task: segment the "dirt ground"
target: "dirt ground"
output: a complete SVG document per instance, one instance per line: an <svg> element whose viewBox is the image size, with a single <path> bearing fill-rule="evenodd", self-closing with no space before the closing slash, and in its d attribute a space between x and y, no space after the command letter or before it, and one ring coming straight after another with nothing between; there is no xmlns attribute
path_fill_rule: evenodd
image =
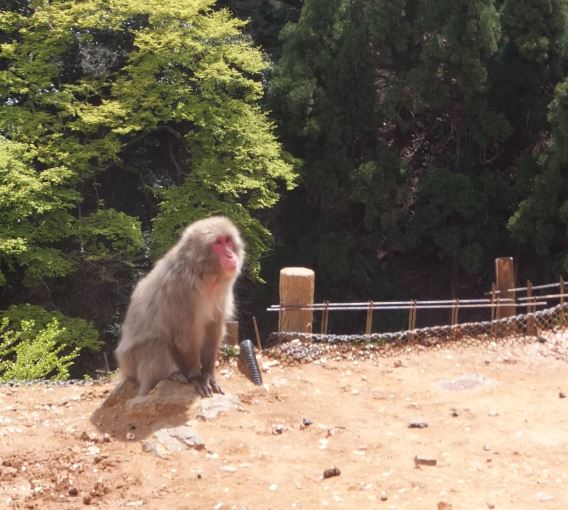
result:
<svg viewBox="0 0 568 510"><path fill-rule="evenodd" d="M162 458L142 450L141 441L155 429L182 423L185 416L148 416L143 419L114 415L114 421L97 421L97 410L114 383L65 386L0 387L0 508L13 509L147 508L152 509L399 509L568 509L568 363L552 356L542 356L539 342L513 348L489 344L483 347L456 346L437 350L411 349L392 358L360 359L328 359L305 365L283 366L261 356L260 365L272 365L263 374L266 389L253 386L232 362L219 367L224 390L240 397L240 407L211 421L197 423L197 429L206 444L204 450L189 449Z"/></svg>

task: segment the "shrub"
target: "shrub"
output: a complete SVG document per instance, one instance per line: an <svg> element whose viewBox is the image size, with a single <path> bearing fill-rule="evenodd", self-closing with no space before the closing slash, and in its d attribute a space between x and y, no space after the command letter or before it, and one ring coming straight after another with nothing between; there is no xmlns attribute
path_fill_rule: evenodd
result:
<svg viewBox="0 0 568 510"><path fill-rule="evenodd" d="M49 312L39 306L27 305L11 306L3 315L0 324L0 381L49 379L64 380L69 378L69 370L83 349L94 351L100 349L101 343L98 339L98 332L84 320L67 317L58 312Z"/></svg>

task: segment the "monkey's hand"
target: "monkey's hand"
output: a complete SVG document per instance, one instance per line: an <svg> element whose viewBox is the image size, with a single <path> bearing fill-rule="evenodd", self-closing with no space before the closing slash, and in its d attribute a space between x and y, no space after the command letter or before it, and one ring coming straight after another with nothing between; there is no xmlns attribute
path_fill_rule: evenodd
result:
<svg viewBox="0 0 568 510"><path fill-rule="evenodd" d="M190 382L194 385L199 393L201 397L211 397L214 393L225 394L221 388L217 383L213 375L211 374L200 374L190 378Z"/></svg>

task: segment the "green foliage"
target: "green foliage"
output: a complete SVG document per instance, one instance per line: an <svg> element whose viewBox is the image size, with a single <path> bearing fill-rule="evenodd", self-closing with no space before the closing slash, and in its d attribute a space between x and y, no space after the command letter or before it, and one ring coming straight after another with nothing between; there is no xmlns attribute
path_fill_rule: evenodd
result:
<svg viewBox="0 0 568 510"><path fill-rule="evenodd" d="M44 277L62 276L71 269L72 265L57 244L70 236L75 221L70 213L78 197L77 193L68 187L73 174L64 168L58 167L47 168L40 172L36 172L32 165L34 154L33 146L9 141L0 137L0 262L4 271L20 266L24 268L29 279L34 280ZM5 272L0 272L0 282L5 281Z"/></svg>
<svg viewBox="0 0 568 510"><path fill-rule="evenodd" d="M362 185L366 173L380 167L383 179L390 182L400 170L400 161L392 165L379 163L377 159L379 141L376 136L382 119L377 113L376 74L373 64L373 55L365 21L360 18L357 5L343 0L328 1L309 0L304 3L298 23L288 23L282 32L282 55L276 67L270 91L271 106L280 118L289 145L297 155L305 158L302 170L303 187L299 190L304 196L290 202L282 212L290 232L287 242L291 244L290 252L295 264L300 263L314 266L324 284L344 289L361 284L372 287L376 278L376 267L371 258L384 234L376 218L375 207L388 208L390 204L364 203L368 196ZM390 199L388 192L373 190L372 195ZM359 209L365 209L365 221L360 221ZM378 228L370 233L366 227Z"/></svg>
<svg viewBox="0 0 568 510"><path fill-rule="evenodd" d="M554 96L549 108L549 120L551 124L553 132L555 144L555 157L563 164L568 163L568 79L566 79L556 87Z"/></svg>
<svg viewBox="0 0 568 510"><path fill-rule="evenodd" d="M467 103L474 94L482 91L486 85L488 60L497 50L497 44L500 34L500 25L498 13L493 0L428 0L426 4L424 15L422 20L425 37L425 42L421 55L429 72L424 78L436 85L431 90L442 100L446 100L448 94L462 93ZM445 93L439 96L441 88Z"/></svg>
<svg viewBox="0 0 568 510"><path fill-rule="evenodd" d="M133 256L142 249L143 243L140 221L124 213L111 209L100 209L90 215L78 221L78 225L83 249L90 260L102 259L112 257L126 257Z"/></svg>
<svg viewBox="0 0 568 510"><path fill-rule="evenodd" d="M502 22L512 43L516 48L521 56L527 60L541 64L557 66L559 62L557 56L565 51L567 18L567 4L565 0L506 0L502 8Z"/></svg>
<svg viewBox="0 0 568 510"><path fill-rule="evenodd" d="M527 170L535 166L529 160L546 146L548 123L544 112L564 58L568 7L566 1L529 0L518 2L486 0L369 1L359 2L305 0L298 23L289 23L281 33L283 45L271 85L271 101L293 153L303 158L302 184L290 207L304 206L304 220L285 207L283 222L294 222L286 241L297 246L296 253L313 253L311 260L324 287L356 288L359 295L374 290L382 267L377 262L378 254L388 263L389 255L435 254L448 265L454 285L459 267L473 274L480 272L488 257L513 248L513 239L505 226L520 200L533 190ZM557 145L561 139L560 127L554 131ZM562 118L550 120L562 124Z"/></svg>
<svg viewBox="0 0 568 510"><path fill-rule="evenodd" d="M12 330L19 330L22 323L28 323L27 330L34 337L39 335L41 331L46 329L50 323L56 321L59 327L57 335L58 343L71 349L88 350L94 352L99 350L102 345L98 338L98 332L88 323L82 319L68 317L59 312L50 312L39 306L27 304L10 306L2 315L2 319L6 321L7 327Z"/></svg>
<svg viewBox="0 0 568 510"><path fill-rule="evenodd" d="M222 344L220 347L220 355L222 359L226 361L238 358L240 350L238 345L232 345Z"/></svg>
<svg viewBox="0 0 568 510"><path fill-rule="evenodd" d="M484 220L486 216L487 196L479 190L471 179L464 175L452 172L446 169L431 169L424 179L418 196L414 218L410 223L407 239L411 246L436 247L440 258L448 260L456 259L464 270L473 273L478 271L483 251L478 241L480 233L484 227Z"/></svg>
<svg viewBox="0 0 568 510"><path fill-rule="evenodd" d="M21 323L19 330L13 330L9 328L7 319L3 319L0 325L0 381L49 379L58 380L64 380L69 378L69 368L79 354L79 348L75 349L68 354L63 354L65 347L59 340L59 336L64 330L60 328L57 320L53 320L45 327L36 332L33 321L25 321Z"/></svg>
<svg viewBox="0 0 568 510"><path fill-rule="evenodd" d="M97 351L101 345L96 331L83 320L66 317L58 312L50 313L40 307L29 305L11 306L1 317L0 330L0 381L45 379L64 380L69 378L69 369L77 359L82 349Z"/></svg>
<svg viewBox="0 0 568 510"><path fill-rule="evenodd" d="M533 177L531 193L521 202L509 221L508 225L514 236L523 244L532 246L540 257L551 261L550 273L560 272L564 274L568 273L568 246L566 242L568 231L568 179L566 175L566 166L568 162L568 79L557 87L549 109L549 117L553 130L555 144L551 153L542 157L537 169L538 173Z"/></svg>
<svg viewBox="0 0 568 510"><path fill-rule="evenodd" d="M0 163L6 176L0 183L0 213L7 217L5 233L0 234L0 257L5 261L3 277L23 265L32 284L40 278L64 275L85 260L104 271L109 260L132 264L142 245L141 224L149 225L159 210L155 225L156 246L170 245L179 226L220 208L235 213L251 242L252 274L259 273L260 256L270 248L270 235L253 217L251 211L274 207L282 192L295 186L295 160L286 155L274 134L275 127L259 104L263 94L261 78L269 63L244 33L245 23L231 16L227 9L214 10L214 0L117 1L110 7L105 0L33 2L28 9L9 9L0 14L1 47L0 66L0 134L12 148ZM171 212L177 209L186 215L177 214L174 225ZM128 189L114 189L128 180ZM22 204L23 212L15 209L13 204Z"/></svg>

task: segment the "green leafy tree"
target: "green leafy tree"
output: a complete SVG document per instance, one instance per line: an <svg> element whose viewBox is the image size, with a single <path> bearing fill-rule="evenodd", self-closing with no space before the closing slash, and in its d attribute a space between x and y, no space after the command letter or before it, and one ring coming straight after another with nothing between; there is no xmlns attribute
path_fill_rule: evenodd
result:
<svg viewBox="0 0 568 510"><path fill-rule="evenodd" d="M460 269L470 273L475 273L479 271L483 253L480 233L485 227L487 212L487 196L477 188L476 184L467 176L444 169L431 169L424 178L417 198L415 213L410 223L406 238L412 247L417 247L424 255L433 250L440 259L450 261L451 287L455 293L458 280L458 273Z"/></svg>
<svg viewBox="0 0 568 510"><path fill-rule="evenodd" d="M141 230L152 228L156 255L174 241L182 227L197 216L219 212L234 214L250 243L251 274L258 277L260 258L271 246L271 237L251 212L275 206L282 191L294 187L294 160L286 155L274 136L274 126L259 104L263 94L261 76L268 63L244 33L244 23L232 17L227 9L215 10L213 0L117 0L110 3L104 0L57 0L50 2L31 2L21 10L16 4L0 13L0 134L2 142L0 213L7 217L0 240L0 255L4 275L12 274L16 285L19 266L37 278L60 276L87 264L104 272L120 265L137 263L145 242ZM17 200L23 212L12 209Z"/></svg>
<svg viewBox="0 0 568 510"><path fill-rule="evenodd" d="M568 31L568 3L564 0L543 1L537 0L525 0L520 2L505 2L503 9L503 24L507 30L506 59L503 66L507 74L507 97L505 102L515 98L515 104L510 107L519 120L518 136L532 137L531 150L520 155L518 165L520 171L517 185L520 190L521 199L508 224L514 236L525 249L534 250L539 258L546 262L542 266L547 277L568 274L568 246L565 240L568 226L568 181L565 176L568 159L568 85L565 78L566 68L566 47Z"/></svg>
<svg viewBox="0 0 568 510"><path fill-rule="evenodd" d="M282 250L293 262L315 266L323 291L329 296L336 293L344 296L354 290L375 288L380 278L380 269L373 257L382 248L386 236L383 224L396 224L390 213L390 206L397 196L394 186L400 173L400 163L392 157L389 148L376 137L382 120L377 108L376 73L366 19L359 2L310 0L304 2L299 21L287 24L281 34L283 46L271 85L270 104L280 120L285 138L293 153L303 159L302 184L298 191L290 196L282 209L285 225L283 234L287 246ZM366 193L365 186L370 183L383 184L382 188Z"/></svg>
<svg viewBox="0 0 568 510"><path fill-rule="evenodd" d="M66 257L59 244L71 236L75 221L71 212L78 198L78 193L69 187L68 183L71 173L68 169L60 167L45 168L42 172L38 172L33 168L34 147L0 138L0 284L6 284L6 273L22 267L27 278L31 282L43 277L62 276L71 269L72 263Z"/></svg>
<svg viewBox="0 0 568 510"><path fill-rule="evenodd" d="M568 274L568 244L566 240L568 232L568 179L565 172L568 167L568 80L564 80L557 88L549 110L549 116L554 136L554 144L549 154L542 155L533 180L530 194L521 203L509 222L509 227L522 244L532 246L540 257L550 262L547 275Z"/></svg>

